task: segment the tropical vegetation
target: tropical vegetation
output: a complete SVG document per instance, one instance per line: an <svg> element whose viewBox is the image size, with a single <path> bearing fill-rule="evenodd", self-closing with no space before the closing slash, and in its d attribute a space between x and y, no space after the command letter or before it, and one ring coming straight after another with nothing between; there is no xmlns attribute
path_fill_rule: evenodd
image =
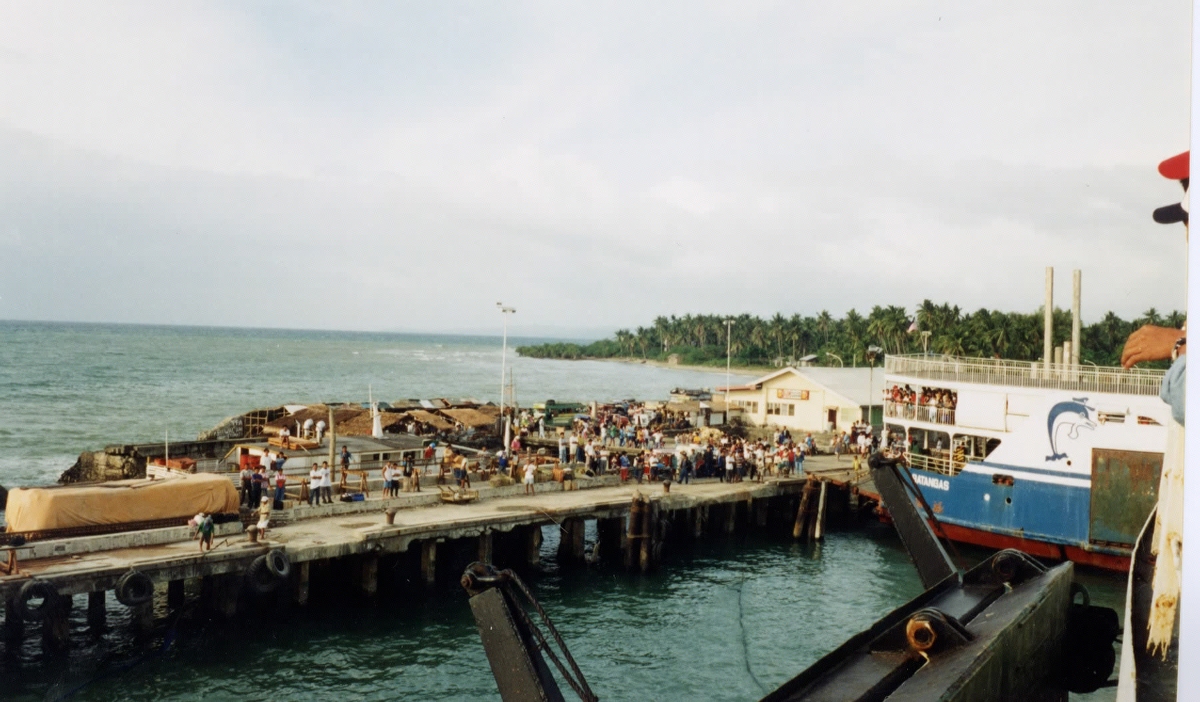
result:
<svg viewBox="0 0 1200 702"><path fill-rule="evenodd" d="M964 313L957 305L935 304L926 299L912 314L900 306L876 306L865 316L852 308L839 319L824 310L814 316L776 314L768 320L747 314L732 316L710 315L658 316L651 325L617 331L613 337L588 344L554 343L517 347L518 353L525 357L567 359L640 359L677 362L681 364L723 366L726 362L727 345L732 364L739 366L778 366L796 363L805 358L818 365L866 365L868 349L878 347L880 354L928 353L1038 361L1043 352L1043 310L1027 313L980 310ZM1110 311L1096 323L1081 325L1081 362L1105 366L1118 366L1123 344L1131 332L1145 324L1181 327L1186 315L1177 311L1164 315L1151 308L1135 319L1126 321ZM1068 310L1054 309L1054 345L1060 345L1071 337L1071 314Z"/></svg>

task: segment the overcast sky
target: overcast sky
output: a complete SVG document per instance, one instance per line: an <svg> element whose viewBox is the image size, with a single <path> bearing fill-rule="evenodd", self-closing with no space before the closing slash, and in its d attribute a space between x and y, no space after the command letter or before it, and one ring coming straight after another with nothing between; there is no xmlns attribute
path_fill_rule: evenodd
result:
<svg viewBox="0 0 1200 702"><path fill-rule="evenodd" d="M376 330L499 331L498 299L517 308L510 333L586 333L647 324L660 313L806 313L932 301L1031 312L1042 303L1044 266L1056 266L1058 305L1069 306L1071 268L1083 269L1085 322L1111 309L1124 316L1185 306L1184 231L1152 222L1153 208L1180 200L1180 187L1156 174L1158 161L1188 148L1190 2L777 2L582 3L0 2L0 318Z"/></svg>

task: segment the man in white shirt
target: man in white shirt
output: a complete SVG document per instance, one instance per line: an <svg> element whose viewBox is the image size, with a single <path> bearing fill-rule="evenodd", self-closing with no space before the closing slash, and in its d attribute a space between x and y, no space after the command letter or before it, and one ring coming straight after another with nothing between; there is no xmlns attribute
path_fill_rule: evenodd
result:
<svg viewBox="0 0 1200 702"><path fill-rule="evenodd" d="M578 439L575 433L572 433L569 439L569 444L568 463L574 463L575 461L578 445Z"/></svg>
<svg viewBox="0 0 1200 702"><path fill-rule="evenodd" d="M309 476L309 505L320 504L321 498L320 499L322 479L322 473L318 463L313 463L310 469Z"/></svg>
<svg viewBox="0 0 1200 702"><path fill-rule="evenodd" d="M531 495L535 493L534 484L536 467L533 461L531 460L524 466L524 476L525 494Z"/></svg>
<svg viewBox="0 0 1200 702"><path fill-rule="evenodd" d="M332 492L331 470L327 462L323 462L321 470L321 495L325 504L332 504L331 496Z"/></svg>

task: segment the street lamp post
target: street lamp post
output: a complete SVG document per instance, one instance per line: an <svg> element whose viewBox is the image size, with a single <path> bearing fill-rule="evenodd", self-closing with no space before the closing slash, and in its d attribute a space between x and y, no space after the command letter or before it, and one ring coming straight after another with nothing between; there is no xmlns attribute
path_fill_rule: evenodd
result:
<svg viewBox="0 0 1200 702"><path fill-rule="evenodd" d="M825 355L833 358L837 360L839 364L839 367L844 367L843 359L839 356L830 352L826 352Z"/></svg>
<svg viewBox="0 0 1200 702"><path fill-rule="evenodd" d="M504 392L506 369L507 323L508 316L516 312L515 308L505 307L502 302L497 302L496 306L503 316L504 320L502 350L502 363L500 393L500 416L504 427L503 436L503 440L504 444L502 448L506 456L508 455L510 438L509 438L511 423L505 415L504 410L505 403Z"/></svg>
<svg viewBox="0 0 1200 702"><path fill-rule="evenodd" d="M731 328L734 320L728 317L725 321L727 328L727 367L725 393L725 420L727 424L729 420L729 392L730 380L731 358Z"/></svg>

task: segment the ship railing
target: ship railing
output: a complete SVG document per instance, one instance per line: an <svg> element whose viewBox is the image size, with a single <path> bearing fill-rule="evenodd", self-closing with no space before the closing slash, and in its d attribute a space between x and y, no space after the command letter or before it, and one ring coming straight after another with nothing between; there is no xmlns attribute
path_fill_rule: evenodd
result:
<svg viewBox="0 0 1200 702"><path fill-rule="evenodd" d="M952 477L958 474L965 465L965 461L953 459L950 455L924 454L918 454L911 452L907 452L908 464L910 468L939 473Z"/></svg>
<svg viewBox="0 0 1200 702"><path fill-rule="evenodd" d="M1158 395L1165 371L1160 370L1111 368L1086 365L1059 364L948 356L888 355L885 360L885 373L933 381L1054 389L1076 391L1144 395Z"/></svg>
<svg viewBox="0 0 1200 702"><path fill-rule="evenodd" d="M939 407L933 405L885 400L884 405L885 416L900 419L908 419L925 422L951 425L955 424L955 410L951 408Z"/></svg>

